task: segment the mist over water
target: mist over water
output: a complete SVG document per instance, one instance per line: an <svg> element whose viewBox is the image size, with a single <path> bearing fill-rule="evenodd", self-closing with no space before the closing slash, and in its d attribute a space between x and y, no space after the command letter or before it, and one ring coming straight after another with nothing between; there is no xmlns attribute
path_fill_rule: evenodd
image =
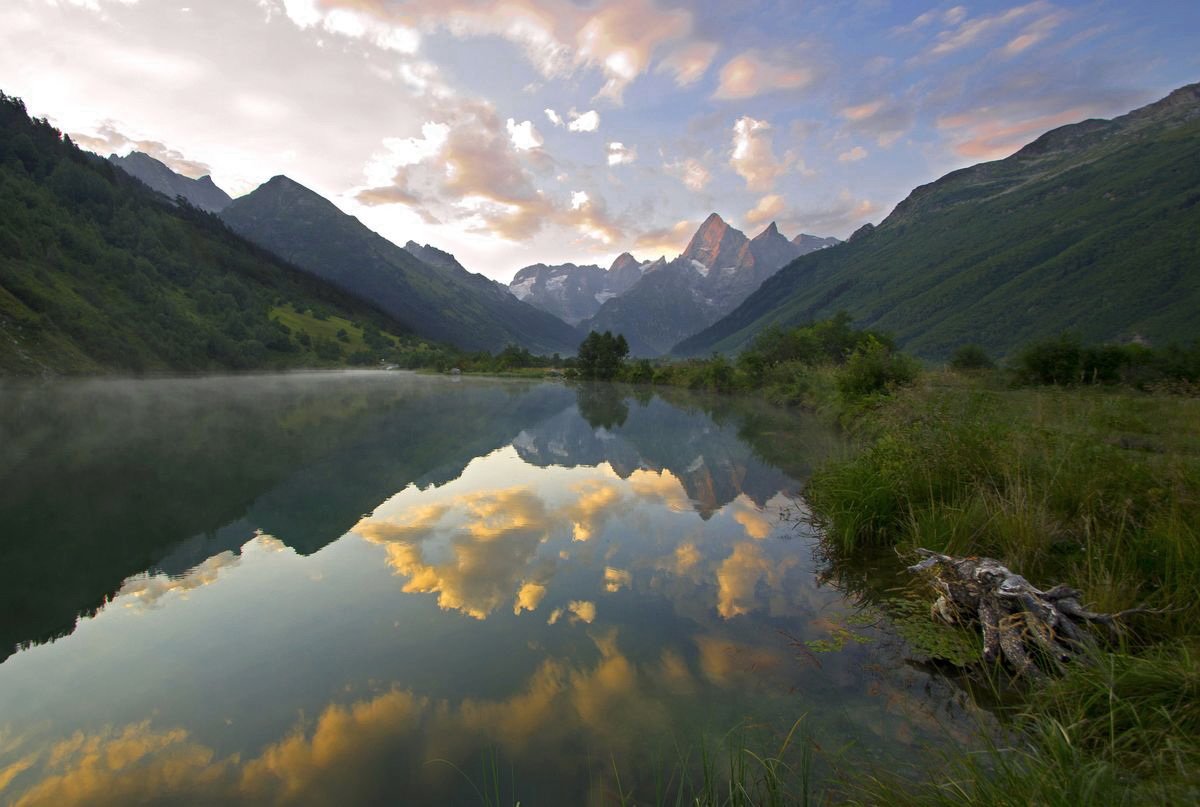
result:
<svg viewBox="0 0 1200 807"><path fill-rule="evenodd" d="M962 719L962 700L950 686L903 662L903 646L880 629L854 626L855 602L817 582L812 533L794 523L804 473L838 444L820 424L786 414L798 447L784 469L767 462L775 413L750 402L584 387L369 372L136 381L78 381L0 388L0 614L0 799L32 803L122 803L147 798L201 802L477 803L483 769L495 763L524 804L598 804L613 794L612 771L646 798L664 764L739 727L774 747L799 716L826 748L853 747L855 759L900 759ZM842 649L818 655L802 645L839 637Z"/></svg>

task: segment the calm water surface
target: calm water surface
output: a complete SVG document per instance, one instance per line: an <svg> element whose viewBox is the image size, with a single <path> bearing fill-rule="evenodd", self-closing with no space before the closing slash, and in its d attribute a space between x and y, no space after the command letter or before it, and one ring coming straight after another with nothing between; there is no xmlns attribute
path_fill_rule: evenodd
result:
<svg viewBox="0 0 1200 807"><path fill-rule="evenodd" d="M965 722L957 690L905 661L905 646L882 629L860 626L854 599L817 581L813 535L794 521L805 470L837 447L833 435L815 423L746 402L512 382L364 373L140 381L81 381L0 388L0 802L64 805L138 801L477 804L497 769L504 802L528 805L609 804L620 788L652 803L656 776L697 765L701 745L715 749L731 734L773 751L798 716L816 745L818 775L866 761L904 760ZM813 653L805 642L842 646L834 652ZM762 459L786 454L786 471Z"/></svg>

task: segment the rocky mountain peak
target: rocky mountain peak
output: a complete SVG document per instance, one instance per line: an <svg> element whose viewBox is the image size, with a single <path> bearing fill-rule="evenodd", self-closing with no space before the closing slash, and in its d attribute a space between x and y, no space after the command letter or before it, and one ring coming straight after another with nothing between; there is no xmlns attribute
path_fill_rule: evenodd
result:
<svg viewBox="0 0 1200 807"><path fill-rule="evenodd" d="M754 241L767 240L775 238L784 238L779 231L776 222L772 221L764 230L752 239Z"/></svg>
<svg viewBox="0 0 1200 807"><path fill-rule="evenodd" d="M629 252L623 252L613 262L608 271L611 273L620 273L640 266L640 262Z"/></svg>
<svg viewBox="0 0 1200 807"><path fill-rule="evenodd" d="M748 240L743 233L729 226L715 211L701 225L680 257L689 261L695 261L709 269L736 265L739 252Z"/></svg>

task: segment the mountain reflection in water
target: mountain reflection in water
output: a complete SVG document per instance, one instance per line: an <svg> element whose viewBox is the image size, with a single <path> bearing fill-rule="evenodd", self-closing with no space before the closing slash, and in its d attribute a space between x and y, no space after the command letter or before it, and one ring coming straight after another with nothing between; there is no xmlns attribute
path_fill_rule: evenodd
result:
<svg viewBox="0 0 1200 807"><path fill-rule="evenodd" d="M856 760L893 757L957 724L962 702L952 687L900 662L902 647L878 628L855 629L865 641L817 658L793 644L843 631L855 604L815 582L811 535L779 516L798 507L801 479L762 461L752 438L783 427L800 450L792 474L835 447L834 437L813 422L732 399L664 399L614 388L439 379L377 373L135 382L91 382L0 391L5 400L0 468L16 485L0 495L0 516L11 539L4 547L5 639L22 647L0 664L0 798L20 804L124 803L150 799L191 802L479 803L471 781L489 759L511 774L514 799L529 804L605 803L615 762L625 787L649 796L656 772L682 749L715 742L736 725L752 725L773 747L801 713L825 747L854 743Z"/></svg>

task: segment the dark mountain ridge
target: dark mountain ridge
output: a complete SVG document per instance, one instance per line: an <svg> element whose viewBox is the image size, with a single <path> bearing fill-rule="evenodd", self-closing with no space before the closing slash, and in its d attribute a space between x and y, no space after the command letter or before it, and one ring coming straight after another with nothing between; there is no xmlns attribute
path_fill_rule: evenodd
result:
<svg viewBox="0 0 1200 807"><path fill-rule="evenodd" d="M181 195L193 206L211 213L218 213L232 202L232 198L216 185L208 175L195 179L178 174L160 161L142 152L134 151L123 157L113 154L107 160L173 201Z"/></svg>
<svg viewBox="0 0 1200 807"><path fill-rule="evenodd" d="M332 363L346 357L338 343L320 344L276 322L276 309L315 310L401 335L404 327L370 305L300 271L229 230L218 218L188 204L178 205L110 163L81 150L44 120L30 120L22 101L0 94L0 374L196 371L307 366Z"/></svg>
<svg viewBox="0 0 1200 807"><path fill-rule="evenodd" d="M466 270L451 256L431 247L412 246L435 262L433 266L377 234L321 196L285 176L276 176L249 194L234 201L222 213L222 218L236 231L305 270L367 300L427 338L447 342L463 349L496 351L512 343L539 353L573 353L581 339L577 331L556 317L515 299L503 285Z"/></svg>

